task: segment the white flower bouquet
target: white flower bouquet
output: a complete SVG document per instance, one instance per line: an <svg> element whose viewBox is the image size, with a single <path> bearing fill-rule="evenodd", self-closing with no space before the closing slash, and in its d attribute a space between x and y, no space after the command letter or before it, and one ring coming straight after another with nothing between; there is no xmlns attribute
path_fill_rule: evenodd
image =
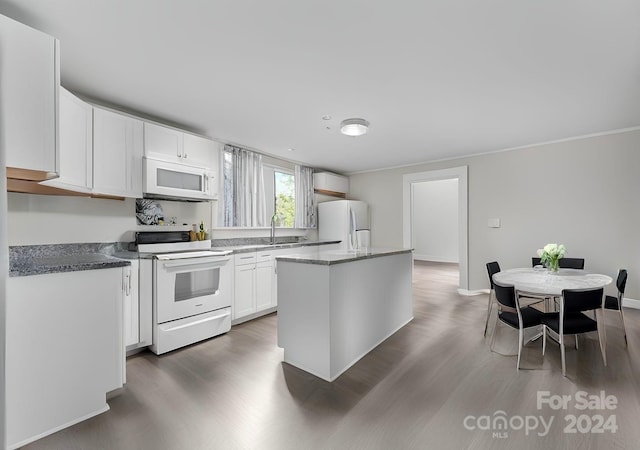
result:
<svg viewBox="0 0 640 450"><path fill-rule="evenodd" d="M541 262L550 270L553 272L557 272L559 267L559 260L565 256L566 250L565 246L562 244L551 243L546 245L541 249L537 249L537 255L541 258Z"/></svg>

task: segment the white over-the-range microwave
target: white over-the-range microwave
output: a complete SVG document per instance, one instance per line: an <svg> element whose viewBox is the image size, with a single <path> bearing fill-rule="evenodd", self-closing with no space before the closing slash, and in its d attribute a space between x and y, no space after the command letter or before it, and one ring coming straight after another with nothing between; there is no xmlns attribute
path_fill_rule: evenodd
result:
<svg viewBox="0 0 640 450"><path fill-rule="evenodd" d="M217 200L217 180L209 169L144 157L143 162L143 193L146 198L158 198L197 201Z"/></svg>

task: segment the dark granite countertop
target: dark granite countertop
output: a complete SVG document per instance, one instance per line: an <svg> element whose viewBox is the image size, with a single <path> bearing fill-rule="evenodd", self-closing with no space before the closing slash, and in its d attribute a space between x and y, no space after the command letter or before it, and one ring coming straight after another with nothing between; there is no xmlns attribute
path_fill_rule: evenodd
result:
<svg viewBox="0 0 640 450"><path fill-rule="evenodd" d="M280 257L276 257L276 261L284 261L308 264L327 265L331 265L351 262L361 260L373 258L413 252L413 249L372 248L367 250L348 251L346 250L321 251L316 255L291 255Z"/></svg>
<svg viewBox="0 0 640 450"><path fill-rule="evenodd" d="M129 260L137 258L137 253L122 250L117 243L111 244L97 243L99 244L55 244L9 247L10 265L9 276L13 277L101 269L128 266L132 264Z"/></svg>

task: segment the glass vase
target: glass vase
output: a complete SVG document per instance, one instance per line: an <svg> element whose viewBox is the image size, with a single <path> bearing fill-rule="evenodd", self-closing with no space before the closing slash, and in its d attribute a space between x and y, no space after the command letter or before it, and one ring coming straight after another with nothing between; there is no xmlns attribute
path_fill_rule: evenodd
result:
<svg viewBox="0 0 640 450"><path fill-rule="evenodd" d="M557 273L559 269L559 258L555 258L557 259L552 259L548 260L547 265L548 268L551 273Z"/></svg>

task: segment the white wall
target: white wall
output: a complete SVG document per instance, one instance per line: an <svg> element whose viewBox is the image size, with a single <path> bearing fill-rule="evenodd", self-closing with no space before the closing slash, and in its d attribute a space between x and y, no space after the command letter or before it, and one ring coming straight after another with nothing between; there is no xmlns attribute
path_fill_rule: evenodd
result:
<svg viewBox="0 0 640 450"><path fill-rule="evenodd" d="M414 258L420 260L458 263L459 259L458 232L458 179L413 183L412 210L412 220Z"/></svg>
<svg viewBox="0 0 640 450"><path fill-rule="evenodd" d="M118 200L8 193L8 245L24 245L70 243L114 242L128 242L134 239L133 232L139 229L135 216L135 199ZM160 201L166 218L176 216L179 224L186 223L190 225L204 220L207 227L211 225L211 205L207 202L190 202Z"/></svg>
<svg viewBox="0 0 640 450"><path fill-rule="evenodd" d="M636 207L637 196L640 191L640 131L635 130L479 156L366 173L355 174L350 177L351 195L371 203L372 245L382 247L402 247L402 242L402 183L403 174L468 165L469 291L489 288L485 263L497 259L503 268L530 266L530 259L538 248L549 242L564 243L568 250L568 256L585 258L587 270L616 276L618 268L626 267L629 271L626 297L640 299L640 233L636 230L640 219L640 209ZM501 228L488 228L488 218L501 218ZM607 291L615 293L615 286L610 286Z"/></svg>

